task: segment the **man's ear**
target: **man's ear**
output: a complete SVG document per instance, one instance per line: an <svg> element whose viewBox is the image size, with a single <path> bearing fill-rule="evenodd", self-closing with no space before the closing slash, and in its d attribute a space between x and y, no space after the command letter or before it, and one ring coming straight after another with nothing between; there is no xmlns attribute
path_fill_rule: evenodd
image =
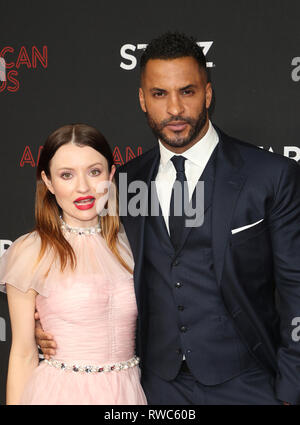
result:
<svg viewBox="0 0 300 425"><path fill-rule="evenodd" d="M139 91L139 98L140 106L143 111L143 112L147 112L145 101L144 93L142 88L140 86Z"/></svg>
<svg viewBox="0 0 300 425"><path fill-rule="evenodd" d="M210 81L208 84L207 82L206 89L206 109L210 109L209 108L211 104L212 98L212 87Z"/></svg>
<svg viewBox="0 0 300 425"><path fill-rule="evenodd" d="M45 172L43 170L41 173L41 177L46 186L50 192L54 195L54 191L50 178L49 180Z"/></svg>

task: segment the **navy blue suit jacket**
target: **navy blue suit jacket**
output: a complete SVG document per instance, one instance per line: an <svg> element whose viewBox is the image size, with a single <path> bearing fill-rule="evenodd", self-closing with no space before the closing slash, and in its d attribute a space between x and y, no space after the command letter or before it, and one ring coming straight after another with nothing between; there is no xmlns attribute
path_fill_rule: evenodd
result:
<svg viewBox="0 0 300 425"><path fill-rule="evenodd" d="M216 173L212 209L212 245L216 278L221 290L225 306L232 317L240 336L258 362L276 377L276 394L279 399L293 403L300 403L300 343L292 339L292 320L300 315L300 166L294 161L232 138L217 129L220 138L216 166ZM131 246L135 262L134 279L139 315L137 334L137 352L143 341L143 323L147 323L147 312L143 301L147 295L143 283L143 245L145 217L141 216L133 217L129 215L121 217ZM134 159L118 169L117 181L120 173L127 173L128 184L136 180L142 180L149 186L154 177L153 172L159 161L159 146ZM259 222L260 223L236 233L231 230ZM128 194L129 201L134 194Z"/></svg>

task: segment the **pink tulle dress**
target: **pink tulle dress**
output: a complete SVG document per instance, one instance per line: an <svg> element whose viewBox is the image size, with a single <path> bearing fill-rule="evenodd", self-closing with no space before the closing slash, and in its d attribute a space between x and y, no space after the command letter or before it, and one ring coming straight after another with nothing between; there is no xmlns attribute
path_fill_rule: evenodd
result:
<svg viewBox="0 0 300 425"><path fill-rule="evenodd" d="M24 292L31 288L37 291L36 304L43 329L53 335L57 344L56 354L50 362L42 361L33 373L27 382L19 404L34 405L57 405L128 404L135 405L146 404L146 399L140 383L140 371L135 358L135 333L137 309L132 276L119 262L109 249L100 233L85 235L64 231L64 235L73 248L77 259L75 272L68 268L61 274L58 261L54 259L53 252L49 249L39 264L35 265L40 249L40 238L36 232L21 236L11 246L0 259L0 283L12 285ZM119 251L128 265L133 268L132 258L125 233L119 233Z"/></svg>

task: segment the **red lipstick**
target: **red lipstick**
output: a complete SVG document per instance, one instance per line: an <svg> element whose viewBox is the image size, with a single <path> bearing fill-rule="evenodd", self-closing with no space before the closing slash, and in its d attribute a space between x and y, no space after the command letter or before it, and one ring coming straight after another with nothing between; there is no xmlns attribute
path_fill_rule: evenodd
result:
<svg viewBox="0 0 300 425"><path fill-rule="evenodd" d="M74 203L77 209L84 210L90 209L94 206L95 202L95 198L91 196L86 196L88 197L80 197L75 200Z"/></svg>

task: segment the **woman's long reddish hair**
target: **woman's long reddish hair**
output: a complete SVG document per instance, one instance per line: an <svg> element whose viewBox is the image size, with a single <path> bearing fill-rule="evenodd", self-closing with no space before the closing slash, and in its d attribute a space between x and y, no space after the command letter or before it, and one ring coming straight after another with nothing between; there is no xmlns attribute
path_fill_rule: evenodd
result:
<svg viewBox="0 0 300 425"><path fill-rule="evenodd" d="M76 256L71 246L64 237L61 228L60 214L61 210L56 201L55 197L47 188L41 177L42 170L51 180L50 169L50 162L57 150L62 146L71 142L76 145L81 146L88 146L94 149L104 156L108 162L109 173L114 163L112 153L107 141L101 133L96 129L90 126L83 124L71 124L59 128L48 137L41 153L37 170L37 178L35 208L35 216L36 224L35 229L38 233L41 239L41 248L38 260L39 262L49 247L59 257L61 266L61 271L63 271L69 262L73 270L76 265ZM101 216L101 232L103 237L106 241L109 248L119 261L128 271L132 271L121 256L118 249L117 244L118 234L120 226L120 221L118 213L117 199L115 200L117 208L116 214Z"/></svg>

